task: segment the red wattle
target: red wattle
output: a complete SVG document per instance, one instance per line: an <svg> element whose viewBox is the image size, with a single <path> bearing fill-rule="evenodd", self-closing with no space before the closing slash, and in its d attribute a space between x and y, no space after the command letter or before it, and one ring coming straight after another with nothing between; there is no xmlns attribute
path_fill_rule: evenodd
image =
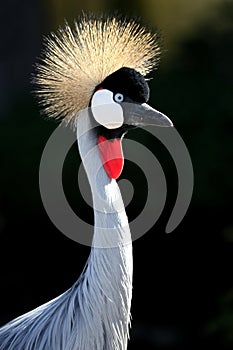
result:
<svg viewBox="0 0 233 350"><path fill-rule="evenodd" d="M109 140L100 134L98 137L98 145L100 156L102 163L103 166L106 172L111 179L117 179L120 175L123 169L124 160L123 155L121 141L120 139L114 138L113 140Z"/></svg>

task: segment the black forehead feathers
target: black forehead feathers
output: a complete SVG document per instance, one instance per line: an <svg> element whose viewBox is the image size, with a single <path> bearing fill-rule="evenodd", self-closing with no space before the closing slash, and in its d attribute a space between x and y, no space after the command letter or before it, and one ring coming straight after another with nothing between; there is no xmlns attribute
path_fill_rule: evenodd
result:
<svg viewBox="0 0 233 350"><path fill-rule="evenodd" d="M149 87L144 77L138 72L134 69L126 67L123 67L106 77L103 81L96 89L101 88L107 89L115 93L122 93L126 98L130 98L132 101L142 103L147 102L149 98Z"/></svg>

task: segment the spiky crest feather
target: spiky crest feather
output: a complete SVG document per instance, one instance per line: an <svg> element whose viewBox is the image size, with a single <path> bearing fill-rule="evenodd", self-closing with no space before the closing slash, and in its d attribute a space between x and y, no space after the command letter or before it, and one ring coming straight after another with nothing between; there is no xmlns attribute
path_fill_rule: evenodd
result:
<svg viewBox="0 0 233 350"><path fill-rule="evenodd" d="M34 82L36 83L36 92L44 111L49 117L58 118L63 118L67 122L81 110L87 107L96 86L102 82L107 76L124 66L133 68L145 76L155 67L159 59L160 51L158 43L158 35L152 32L134 20L127 20L126 18L83 15L74 25L73 29L66 23L64 28L60 28L57 32L46 39L44 53L40 64L37 65Z"/></svg>

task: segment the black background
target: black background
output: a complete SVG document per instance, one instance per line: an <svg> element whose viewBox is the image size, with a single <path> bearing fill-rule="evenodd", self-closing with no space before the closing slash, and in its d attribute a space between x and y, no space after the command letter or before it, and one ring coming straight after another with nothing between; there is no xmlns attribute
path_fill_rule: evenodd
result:
<svg viewBox="0 0 233 350"><path fill-rule="evenodd" d="M131 131L128 137L144 142L152 149L161 164L166 175L168 190L166 205L162 214L155 226L145 235L134 243L134 281L132 311L132 328L129 349L143 348L150 349L198 349L209 347L220 349L230 349L233 344L233 321L232 256L231 251L233 239L232 205L233 145L232 133L233 127L232 110L232 65L233 59L232 42L233 28L232 23L233 5L231 1L223 1L218 5L215 17L206 18L176 44L176 48L164 53L160 67L153 75L154 79L149 82L151 90L150 104L168 115L173 121L189 150L194 170L194 191L191 204L185 217L179 226L170 234L165 234L165 228L175 201L177 190L177 179L175 167L169 154L159 142L150 140L143 131ZM58 124L40 118L39 110L31 94L30 75L41 49L42 36L55 28L59 18L56 14L62 2L22 1L3 2L1 13L2 35L1 39L0 132L0 265L1 269L0 304L0 320L1 324L55 297L70 287L78 277L91 250L70 240L56 229L50 221L43 207L39 194L38 173L41 154L48 138ZM92 222L92 211L82 201L77 186L77 175L80 158L74 145L67 158L64 170L64 187L69 201L88 222ZM127 210L130 220L141 211L146 198L146 183L141 171L127 161L122 177L133 182L135 195ZM122 9L123 13L130 13L130 2L113 2L112 8ZM137 0L134 11L143 17L143 7ZM74 3L66 1L69 15ZM95 7L90 9L102 9L96 0Z"/></svg>

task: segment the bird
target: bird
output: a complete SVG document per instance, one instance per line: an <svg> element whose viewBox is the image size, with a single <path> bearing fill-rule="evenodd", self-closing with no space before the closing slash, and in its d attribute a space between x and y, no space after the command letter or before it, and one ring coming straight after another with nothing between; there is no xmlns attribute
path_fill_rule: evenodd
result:
<svg viewBox="0 0 233 350"><path fill-rule="evenodd" d="M123 171L124 159L122 147L123 137L129 130L146 125L169 127L173 125L170 119L164 114L151 107L148 103L150 92L147 75L157 67L161 51L157 32L138 20L119 15L83 14L71 26L65 21L64 25L44 39L44 45L41 55L36 64L33 79L36 93L42 112L52 119L56 119L74 128L77 134L78 149L91 187L94 213L94 234L89 256L82 272L75 283L65 292L52 300L13 320L0 328L0 350L123 350L127 349L131 324L131 312L133 265L132 240L128 221L117 180Z"/></svg>

